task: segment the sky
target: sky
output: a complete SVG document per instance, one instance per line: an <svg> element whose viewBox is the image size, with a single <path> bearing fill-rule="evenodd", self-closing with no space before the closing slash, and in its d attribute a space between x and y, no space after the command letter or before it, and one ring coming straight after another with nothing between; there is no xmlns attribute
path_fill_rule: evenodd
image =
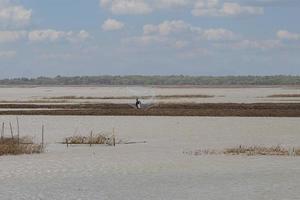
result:
<svg viewBox="0 0 300 200"><path fill-rule="evenodd" d="M50 76L63 75L67 76L88 75L205 75L275 75L279 74L294 75L300 75L300 0L0 0L0 78Z"/></svg>

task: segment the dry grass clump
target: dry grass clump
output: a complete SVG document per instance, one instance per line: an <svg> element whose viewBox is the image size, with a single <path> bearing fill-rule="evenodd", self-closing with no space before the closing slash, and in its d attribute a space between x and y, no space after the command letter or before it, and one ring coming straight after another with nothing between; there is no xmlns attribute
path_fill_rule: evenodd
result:
<svg viewBox="0 0 300 200"><path fill-rule="evenodd" d="M0 141L0 156L5 155L14 155L27 154L42 153L44 150L43 145L39 144L35 144L30 138L26 137L18 139L16 138L2 138Z"/></svg>
<svg viewBox="0 0 300 200"><path fill-rule="evenodd" d="M120 143L122 141L116 141L115 137L113 136L108 136L101 134L95 134L97 135L87 136L74 136L68 137L64 139L63 144L102 144L111 145Z"/></svg>
<svg viewBox="0 0 300 200"><path fill-rule="evenodd" d="M262 155L279 156L285 156L289 155L289 150L284 148L280 146L271 147L255 146L249 146L251 147L244 146L240 146L237 148L228 148L224 150L223 154L239 155L241 154L249 156L256 155Z"/></svg>
<svg viewBox="0 0 300 200"><path fill-rule="evenodd" d="M257 146L242 146L240 145L239 147L229 148L227 148L223 150L217 150L209 149L199 150L191 152L184 152L191 155L221 155L219 154L228 155L236 155L257 156L300 156L300 148L285 148L278 145L278 146L269 147Z"/></svg>

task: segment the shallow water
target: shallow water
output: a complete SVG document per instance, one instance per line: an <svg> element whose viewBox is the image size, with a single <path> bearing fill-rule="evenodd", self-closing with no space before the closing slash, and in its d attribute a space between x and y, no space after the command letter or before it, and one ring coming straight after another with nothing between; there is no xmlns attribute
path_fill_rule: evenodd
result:
<svg viewBox="0 0 300 200"><path fill-rule="evenodd" d="M202 148L211 148L216 149L241 145L269 145L300 146L300 118L247 118L225 117L139 117L51 116L24 116L19 118L21 130L21 135L34 135L36 142L40 141L41 131L41 125L45 124L45 135L47 146L47 153L38 155L10 156L0 157L0 199L125 199L208 199L217 200L222 199L229 200L268 199L279 200L286 199L290 200L299 199L300 193L299 187L300 181L300 157L269 157L259 156L255 157L237 156L193 156L182 153ZM147 141L147 144L118 145L114 147L104 146L75 146L67 148L63 145L58 144L64 137L76 134L83 134L88 135L90 131L110 133L114 127L117 138L129 141ZM0 122L12 122L15 128L16 116L0 116ZM7 135L10 130L6 129Z"/></svg>
<svg viewBox="0 0 300 200"><path fill-rule="evenodd" d="M186 102L209 103L225 103L223 102L237 103L272 102L300 102L300 97L288 98L266 98L267 96L277 94L300 94L300 88L296 87L286 87L274 87L230 88L171 88L149 87L21 87L0 87L0 101L32 101L45 100L45 98L54 97L70 96L97 97L108 97L141 96L151 96L150 100L143 100L143 102L151 101L152 102ZM158 95L208 95L215 96L212 98L178 98L158 99L154 97ZM132 100L127 100L113 99L107 100L83 99L81 100L66 100L73 102L95 102L132 103Z"/></svg>

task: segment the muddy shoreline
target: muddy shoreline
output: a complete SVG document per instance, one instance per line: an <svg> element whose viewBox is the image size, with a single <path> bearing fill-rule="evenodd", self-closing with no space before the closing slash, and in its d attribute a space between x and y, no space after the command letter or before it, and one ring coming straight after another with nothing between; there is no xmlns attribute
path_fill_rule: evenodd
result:
<svg viewBox="0 0 300 200"><path fill-rule="evenodd" d="M0 104L0 115L76 115L80 116L82 115L105 116L217 116L224 117L228 116L251 117L300 117L300 103L256 103L250 104L228 103L207 103L195 104L191 103L185 104L157 104L147 108L139 109L135 109L134 105L122 104L108 104L102 103L100 104Z"/></svg>

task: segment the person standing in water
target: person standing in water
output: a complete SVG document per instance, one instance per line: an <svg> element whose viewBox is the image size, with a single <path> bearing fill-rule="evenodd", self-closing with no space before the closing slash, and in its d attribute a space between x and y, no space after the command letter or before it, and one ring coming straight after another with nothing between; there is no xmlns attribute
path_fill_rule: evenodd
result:
<svg viewBox="0 0 300 200"><path fill-rule="evenodd" d="M136 99L136 108L139 109L141 108L141 102L137 97Z"/></svg>

